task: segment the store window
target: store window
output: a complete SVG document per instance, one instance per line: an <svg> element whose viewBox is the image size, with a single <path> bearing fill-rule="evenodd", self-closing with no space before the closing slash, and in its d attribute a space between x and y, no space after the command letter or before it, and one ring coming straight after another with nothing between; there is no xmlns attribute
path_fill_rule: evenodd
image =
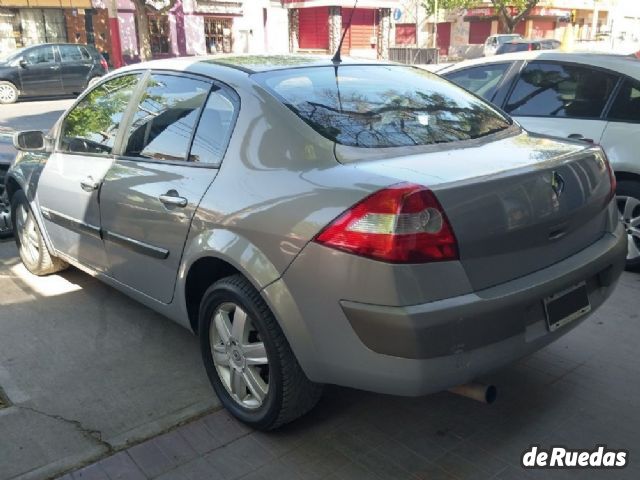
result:
<svg viewBox="0 0 640 480"><path fill-rule="evenodd" d="M150 47L153 55L166 54L170 53L170 30L168 16L164 15L148 15L150 38Z"/></svg>
<svg viewBox="0 0 640 480"><path fill-rule="evenodd" d="M205 35L207 53L230 53L232 48L231 41L231 36L232 20L227 18L211 17L205 17L204 21Z"/></svg>
<svg viewBox="0 0 640 480"><path fill-rule="evenodd" d="M0 55L2 55L23 46L20 22L20 18L18 10L0 8Z"/></svg>
<svg viewBox="0 0 640 480"><path fill-rule="evenodd" d="M66 28L63 9L20 9L20 16L21 22L20 27L24 46L36 45L43 43L58 43L67 41Z"/></svg>

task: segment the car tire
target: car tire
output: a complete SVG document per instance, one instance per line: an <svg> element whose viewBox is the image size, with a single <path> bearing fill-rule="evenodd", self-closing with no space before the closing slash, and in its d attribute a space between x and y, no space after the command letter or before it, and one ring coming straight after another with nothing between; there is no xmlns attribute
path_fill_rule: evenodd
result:
<svg viewBox="0 0 640 480"><path fill-rule="evenodd" d="M0 239L5 239L11 237L13 233L13 228L11 222L11 208L9 204L3 196L0 199Z"/></svg>
<svg viewBox="0 0 640 480"><path fill-rule="evenodd" d="M616 191L618 208L629 239L629 250L626 265L626 269L632 271L640 271L640 182L631 180L622 180L618 182Z"/></svg>
<svg viewBox="0 0 640 480"><path fill-rule="evenodd" d="M259 293L244 276L238 274L217 281L205 293L201 302L199 316L199 334L202 357L210 381L223 406L239 420L254 428L261 430L272 430L305 414L315 406L322 394L322 385L311 382L302 370L273 314ZM222 331L218 326L223 323Z"/></svg>
<svg viewBox="0 0 640 480"><path fill-rule="evenodd" d="M13 83L6 81L0 81L0 104L11 104L17 101L19 96L19 92L17 88Z"/></svg>
<svg viewBox="0 0 640 480"><path fill-rule="evenodd" d="M67 268L68 264L50 253L43 237L42 233L23 191L19 189L13 196L11 203L11 216L15 242L22 262L29 272L36 275L41 276L49 275L63 270Z"/></svg>

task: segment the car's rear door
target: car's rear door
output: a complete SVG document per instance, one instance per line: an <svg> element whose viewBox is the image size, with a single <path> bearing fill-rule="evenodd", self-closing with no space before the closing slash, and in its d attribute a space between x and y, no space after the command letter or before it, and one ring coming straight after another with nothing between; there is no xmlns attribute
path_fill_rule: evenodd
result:
<svg viewBox="0 0 640 480"><path fill-rule="evenodd" d="M102 181L113 162L113 150L124 114L132 98L142 74L129 74L114 78L88 93L70 110L61 123L58 143L54 152L48 159L39 180L37 193L39 205L47 231L55 249L65 255L99 271L106 271L107 261L101 236L99 194Z"/></svg>
<svg viewBox="0 0 640 480"><path fill-rule="evenodd" d="M63 93L60 70L60 63L54 48L52 45L45 45L29 49L24 53L20 67L21 93L28 96L45 95L54 95Z"/></svg>
<svg viewBox="0 0 640 480"><path fill-rule="evenodd" d="M93 59L84 47L77 45L58 45L61 63L61 76L63 88L66 93L77 93L82 91L85 87L88 80L89 74L93 67Z"/></svg>
<svg viewBox="0 0 640 480"><path fill-rule="evenodd" d="M543 61L531 61L523 68L503 108L529 131L561 137L584 139L598 143L602 136L606 123L603 114L619 79L616 74L589 66L561 62Z"/></svg>
<svg viewBox="0 0 640 480"><path fill-rule="evenodd" d="M216 175L238 110L237 95L228 88L203 78L174 73L154 73L149 76L143 93L134 112L120 151L106 177L101 192L101 216L104 241L109 261L109 275L124 284L161 302L168 303L172 300L176 276L192 218L201 199Z"/></svg>

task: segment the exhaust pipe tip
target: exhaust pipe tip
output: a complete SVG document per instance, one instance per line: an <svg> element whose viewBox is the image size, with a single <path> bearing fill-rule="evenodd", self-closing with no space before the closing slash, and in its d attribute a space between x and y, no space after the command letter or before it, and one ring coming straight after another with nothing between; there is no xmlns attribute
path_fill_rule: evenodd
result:
<svg viewBox="0 0 640 480"><path fill-rule="evenodd" d="M454 387L448 390L449 392L475 400L487 404L493 404L497 398L497 388L493 385L488 385L477 383L468 383L470 384L465 384Z"/></svg>

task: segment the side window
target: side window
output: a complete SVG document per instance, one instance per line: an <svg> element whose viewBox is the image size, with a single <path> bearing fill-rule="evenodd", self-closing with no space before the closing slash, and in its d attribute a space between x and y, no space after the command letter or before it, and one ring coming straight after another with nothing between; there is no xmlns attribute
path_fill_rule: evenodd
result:
<svg viewBox="0 0 640 480"><path fill-rule="evenodd" d="M65 119L61 131L61 138L59 147L61 151L75 153L95 153L107 155L111 153L120 123L139 79L139 74L117 77L103 84L89 92L70 112Z"/></svg>
<svg viewBox="0 0 640 480"><path fill-rule="evenodd" d="M24 59L28 64L33 65L42 64L55 63L55 58L54 51L52 46L45 46L41 47L35 48L29 51L24 55Z"/></svg>
<svg viewBox="0 0 640 480"><path fill-rule="evenodd" d="M132 157L138 157L165 160L186 160L188 151L196 121L210 89L211 85L207 82L185 77L168 75L154 74L149 79L146 88L134 117L130 128L124 155Z"/></svg>
<svg viewBox="0 0 640 480"><path fill-rule="evenodd" d="M84 47L80 47L81 55L83 60L91 60L92 58L92 57L88 50Z"/></svg>
<svg viewBox="0 0 640 480"><path fill-rule="evenodd" d="M448 74L444 74L446 78L460 86L481 96L487 100L491 101L496 91L497 87L510 65L510 63L501 63L497 64L483 65L466 69Z"/></svg>
<svg viewBox="0 0 640 480"><path fill-rule="evenodd" d="M210 95L205 107L198 125L189 157L190 161L209 164L218 167L221 163L234 125L237 108L230 94L221 88L215 88Z"/></svg>
<svg viewBox="0 0 640 480"><path fill-rule="evenodd" d="M515 116L542 116L576 118L599 118L618 79L616 75L586 67L554 63L530 62L522 72L506 105L506 111Z"/></svg>
<svg viewBox="0 0 640 480"><path fill-rule="evenodd" d="M627 79L622 86L614 102L608 115L608 119L613 121L632 122L640 122L640 82Z"/></svg>
<svg viewBox="0 0 640 480"><path fill-rule="evenodd" d="M81 51L78 46L70 45L59 45L59 50L62 63L69 62L79 62L83 60L83 56Z"/></svg>

